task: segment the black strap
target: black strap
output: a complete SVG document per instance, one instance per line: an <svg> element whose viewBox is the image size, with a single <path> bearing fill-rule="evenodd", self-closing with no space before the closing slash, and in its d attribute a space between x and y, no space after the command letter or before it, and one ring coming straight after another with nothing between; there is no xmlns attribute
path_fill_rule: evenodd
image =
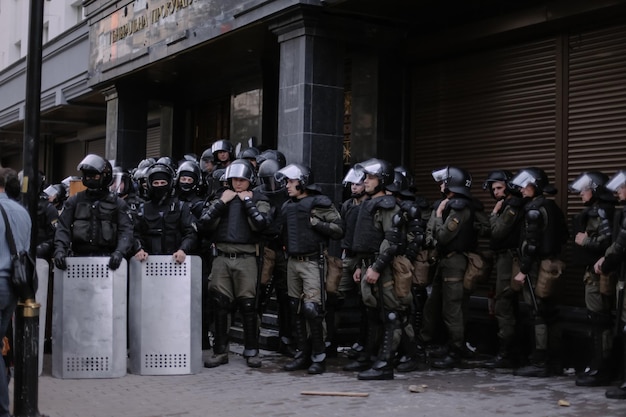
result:
<svg viewBox="0 0 626 417"><path fill-rule="evenodd" d="M1 203L0 206L0 210L4 219L5 227L6 238L12 255L16 255L17 253L16 247L13 236L12 232L7 216L6 212Z"/></svg>

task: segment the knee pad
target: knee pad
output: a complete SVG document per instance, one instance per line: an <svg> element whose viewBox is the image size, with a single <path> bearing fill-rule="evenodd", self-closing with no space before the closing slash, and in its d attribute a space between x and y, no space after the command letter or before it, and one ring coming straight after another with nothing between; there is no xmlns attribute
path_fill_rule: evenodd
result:
<svg viewBox="0 0 626 417"><path fill-rule="evenodd" d="M213 301L216 308L226 310L230 310L232 307L232 301L225 295L216 291L211 291L211 293L210 297Z"/></svg>
<svg viewBox="0 0 626 417"><path fill-rule="evenodd" d="M300 313L300 308L301 300L298 298L289 297L288 301L289 303L289 307L291 311L294 315L296 315Z"/></svg>
<svg viewBox="0 0 626 417"><path fill-rule="evenodd" d="M320 316L321 314L321 306L318 304L310 302L304 302L303 305L303 315L308 319L314 319Z"/></svg>
<svg viewBox="0 0 626 417"><path fill-rule="evenodd" d="M243 298L238 300L239 307L242 313L253 312L255 311L255 299L253 298Z"/></svg>

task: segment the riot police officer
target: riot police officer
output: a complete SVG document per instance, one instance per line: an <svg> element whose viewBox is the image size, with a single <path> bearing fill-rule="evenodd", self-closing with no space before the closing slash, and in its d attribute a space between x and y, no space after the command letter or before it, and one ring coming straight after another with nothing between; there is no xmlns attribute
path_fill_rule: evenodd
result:
<svg viewBox="0 0 626 417"><path fill-rule="evenodd" d="M187 254L192 253L197 243L197 228L195 219L191 213L188 206L172 195L174 175L172 168L165 164L155 163L147 170L148 196L149 200L141 204L138 211L135 226L135 245L133 249L135 258L140 261L146 260L150 254L159 255L172 254L174 260L179 263L184 263Z"/></svg>
<svg viewBox="0 0 626 417"><path fill-rule="evenodd" d="M367 310L360 293L360 285L356 285L353 278L353 274L357 264L357 259L352 249L358 214L362 202L368 198L363 181L363 173L351 167L344 177L343 185L350 188L350 197L343 202L340 209L340 215L343 223L344 235L340 242L342 265L342 275L338 289L338 294L341 299L345 298L348 292L354 290L358 296L360 314L359 337L348 352L348 357L354 361L344 366L344 371L359 371L366 370L372 362L373 346L366 348L368 340ZM373 343L377 338L372 338Z"/></svg>
<svg viewBox="0 0 626 417"><path fill-rule="evenodd" d="M198 220L202 214L204 204L204 200L198 194L202 184L202 176L199 164L197 162L187 160L182 162L178 168L176 178L176 194L180 200L188 204L191 212Z"/></svg>
<svg viewBox="0 0 626 417"><path fill-rule="evenodd" d="M558 257L568 236L568 232L563 213L553 200L546 198L546 194L553 194L557 191L548 181L545 171L536 167L529 167L519 171L510 182L515 186L519 187L522 195L526 200L524 208L524 221L519 249L519 272L512 278L520 286L524 285L524 301L531 306L534 329L534 346L529 365L516 369L513 374L520 376L535 377L544 377L554 374L561 374L563 370L560 361L560 339L557 310L554 291L546 291L536 292L538 283L547 283L545 272L559 274L562 269Z"/></svg>
<svg viewBox="0 0 626 417"><path fill-rule="evenodd" d="M298 350L293 360L284 366L284 370L290 371L308 368L308 374L322 374L325 370L326 348L324 340L323 329L325 294L323 270L320 260L324 248L328 243L329 238L336 239L341 238L343 234L340 216L330 199L321 193L321 187L315 183L311 169L301 164L289 164L277 172L275 176L276 180L284 183L290 199L282 206L278 221L283 233L288 259L287 268L288 294L294 320L294 330L297 341ZM310 344L307 335L307 323L310 331Z"/></svg>
<svg viewBox="0 0 626 417"><path fill-rule="evenodd" d="M464 311L469 295L464 286L464 277L468 262L464 253L474 251L477 245L477 231L474 226L477 210L471 193L472 177L465 169L453 166L448 166L432 172L432 177L439 185L444 198L434 205L435 209L429 221L426 240L431 241L438 253L439 261L433 278L431 295L425 303L423 327L420 333L420 342L432 343L441 316L446 326L448 338L448 350L444 357L432 362L432 366L438 368L450 368L456 366L468 352L465 343L465 324Z"/></svg>
<svg viewBox="0 0 626 417"><path fill-rule="evenodd" d="M594 264L604 253L611 243L612 223L616 201L612 194L604 187L609 177L598 171L589 171L581 174L569 186L570 191L580 194L584 208L575 219L575 252L574 261L585 268L583 279L585 286L585 302L587 310L587 316L592 326L593 353L591 362L582 374L577 376L576 385L581 386L596 386L607 384L610 380L610 372L608 358L612 347L606 342L611 340L611 318L612 296L607 292L602 293L610 288L603 288L600 281L602 277L594 272Z"/></svg>
<svg viewBox="0 0 626 417"><path fill-rule="evenodd" d="M287 281L287 261L284 246L276 220L282 206L289 198L284 184L275 180L275 174L286 165L285 159L281 152L277 151L269 154L267 150L264 154L269 157L259 162L258 176L260 184L256 189L269 199L271 207L271 224L264 234L267 238L264 253L264 270L272 276L262 277L261 294L258 295L261 310L264 308L272 292L276 294L279 334L279 343L278 352L293 358L296 352L295 342L293 332L291 308L289 301Z"/></svg>
<svg viewBox="0 0 626 417"><path fill-rule="evenodd" d="M224 139L220 139L213 143L211 147L211 151L214 157L215 169L224 169L234 161L235 157L235 150L233 144L228 140Z"/></svg>
<svg viewBox="0 0 626 417"><path fill-rule="evenodd" d="M113 180L111 163L96 154L89 154L79 163L77 168L82 174L82 183L87 189L78 193L67 200L59 216L54 240L55 244L54 263L56 267L63 270L67 269L66 256L110 256L109 268L116 270L133 245L133 227L127 204L120 198L109 191L109 186Z"/></svg>
<svg viewBox="0 0 626 417"><path fill-rule="evenodd" d="M237 159L226 168L225 176L229 187L214 198L201 217L199 224L202 229L212 230L217 255L213 261L209 291L215 305L215 342L213 348L213 356L205 363L205 367L211 368L228 363L228 316L231 311L233 302L237 304L243 317L244 339L244 349L243 354L249 367L257 368L262 365L259 350L258 318L256 307L256 300L259 281L259 265L261 232L267 228L271 219L269 215L270 205L267 198L260 193L252 190L255 180L254 168L248 160Z"/></svg>
<svg viewBox="0 0 626 417"><path fill-rule="evenodd" d="M612 243L601 258L594 264L594 273L608 275L618 273L616 317L615 329L616 333L614 337L621 338L622 370L622 382L618 385L607 390L605 394L606 398L626 400L626 293L624 290L624 260L626 257L626 171L620 170L607 182L606 187L609 190L616 193L621 204L624 205L622 211L617 213L614 220L615 230Z"/></svg>
<svg viewBox="0 0 626 417"><path fill-rule="evenodd" d="M369 198L363 201L358 211L352 246L357 261L353 276L354 281L360 283L363 301L367 308L368 332L367 348L376 347L378 351L373 362L365 362L365 369L356 376L361 380L386 380L394 378L394 362L398 344L393 341L399 336L406 339L405 330L408 323L408 311L411 304L410 280L405 295L398 295L397 291L398 287L391 266L394 257L402 253L406 238L402 216L394 196L387 194L387 188L393 183L394 175L393 166L388 162L375 157L355 165L355 170L362 172L365 191ZM382 340L378 340L378 330L382 328Z"/></svg>
<svg viewBox="0 0 626 417"><path fill-rule="evenodd" d="M507 170L495 170L488 173L488 177L483 184L483 189L488 190L492 198L496 201L490 215L491 235L489 246L495 253L496 279L495 301L494 310L498 325L498 348L497 355L491 360L484 363L487 368L512 368L516 362L513 353L518 313L518 294L510 288L513 266L513 260L516 256L519 242L524 213L523 208L525 202L516 188L511 185L513 174Z"/></svg>

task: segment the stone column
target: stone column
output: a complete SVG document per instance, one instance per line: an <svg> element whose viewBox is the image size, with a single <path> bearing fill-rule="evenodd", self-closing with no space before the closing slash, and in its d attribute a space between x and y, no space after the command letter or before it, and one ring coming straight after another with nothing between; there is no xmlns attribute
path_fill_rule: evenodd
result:
<svg viewBox="0 0 626 417"><path fill-rule="evenodd" d="M116 165L131 170L146 156L147 122L147 101L138 94L115 87L112 87L103 91L107 105L106 130L106 159L115 160Z"/></svg>
<svg viewBox="0 0 626 417"><path fill-rule="evenodd" d="M322 186L325 193L336 201L341 199L341 180L343 175L342 154L344 99L344 57L343 48L336 36L331 36L328 28L323 27L314 11L300 10L283 17L271 27L280 42L278 117L278 149L285 154L288 163L302 163L311 167L316 182Z"/></svg>

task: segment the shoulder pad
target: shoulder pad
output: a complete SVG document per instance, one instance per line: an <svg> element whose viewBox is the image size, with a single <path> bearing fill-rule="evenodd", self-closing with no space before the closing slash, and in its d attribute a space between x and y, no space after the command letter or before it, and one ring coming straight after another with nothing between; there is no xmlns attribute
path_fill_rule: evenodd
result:
<svg viewBox="0 0 626 417"><path fill-rule="evenodd" d="M377 197L375 204L376 207L379 207L384 209L388 209L392 208L396 206L396 199L394 196L386 195L385 196Z"/></svg>
<svg viewBox="0 0 626 417"><path fill-rule="evenodd" d="M541 216L541 211L535 208L533 208L528 210L527 211L526 216L528 220L536 220L540 218Z"/></svg>
<svg viewBox="0 0 626 417"><path fill-rule="evenodd" d="M253 196L252 200L256 203L258 201L264 201L268 202L270 201L269 199L266 195L261 192L257 190L253 190Z"/></svg>
<svg viewBox="0 0 626 417"><path fill-rule="evenodd" d="M457 211L464 209L466 207L470 207L472 201L460 198L453 198L448 202L447 207L448 207Z"/></svg>
<svg viewBox="0 0 626 417"><path fill-rule="evenodd" d="M329 207L333 204L329 197L328 197L324 195L316 195L312 196L314 199L313 206L316 207Z"/></svg>

